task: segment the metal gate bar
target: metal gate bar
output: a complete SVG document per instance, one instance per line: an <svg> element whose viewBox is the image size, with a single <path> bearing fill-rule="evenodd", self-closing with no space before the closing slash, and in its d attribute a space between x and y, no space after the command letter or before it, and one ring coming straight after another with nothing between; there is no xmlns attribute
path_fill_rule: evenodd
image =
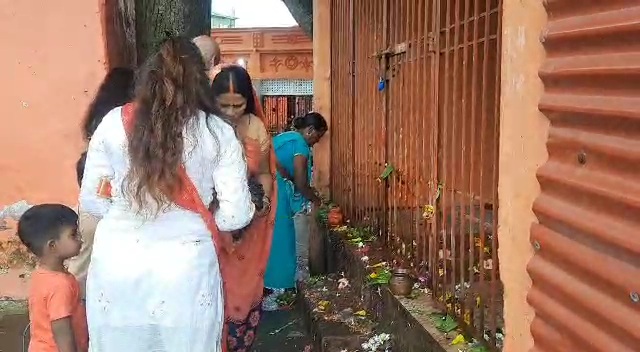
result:
<svg viewBox="0 0 640 352"><path fill-rule="evenodd" d="M333 0L332 73L332 195L354 224L371 226L379 232L389 248L388 259L398 266L412 268L416 275L430 277L432 294L450 314L458 317L465 329L494 348L501 347L502 296L497 253L497 158L499 130L500 32L501 0ZM385 169L392 170L388 177L380 177ZM430 208L434 209L433 216L423 211Z"/></svg>

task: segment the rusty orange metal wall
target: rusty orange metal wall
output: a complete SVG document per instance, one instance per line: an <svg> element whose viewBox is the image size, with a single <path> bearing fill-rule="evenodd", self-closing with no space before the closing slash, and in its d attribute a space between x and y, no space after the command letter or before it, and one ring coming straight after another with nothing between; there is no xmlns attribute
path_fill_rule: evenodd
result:
<svg viewBox="0 0 640 352"><path fill-rule="evenodd" d="M331 183L333 199L340 204L348 214L353 212L353 189L354 171L353 138L354 134L353 121L353 77L352 73L353 67L353 30L352 1L348 0L332 0L332 12L340 16L332 16L332 33L337 33L332 36L332 55L331 76L332 94L331 111L332 115L331 136L331 144L340 147L332 150L331 163Z"/></svg>
<svg viewBox="0 0 640 352"><path fill-rule="evenodd" d="M536 253L528 268L533 284L527 299L537 313L531 328L534 339L534 351L632 352L640 350L640 229L640 73L640 2L634 1L610 0L605 2L556 0L545 2L550 21L542 39L548 57L540 72L546 90L539 107L551 122L548 143L549 160L537 171L542 193L533 206L539 222L531 228L531 241Z"/></svg>
<svg viewBox="0 0 640 352"><path fill-rule="evenodd" d="M385 239L393 265L413 268L418 275L430 276L435 296L448 312L460 318L460 322L479 339L485 339L490 346L500 348L502 321L502 286L499 282L496 228L498 157L500 60L500 25L502 2L497 0L332 0L332 55L332 197L345 211L354 224L372 226ZM386 167L393 170L389 177L380 178ZM435 207L434 215L425 215L424 208Z"/></svg>
<svg viewBox="0 0 640 352"><path fill-rule="evenodd" d="M498 196L497 192L499 123L500 45L499 39L502 2L498 0L461 1L439 1L435 10L439 15L436 20L438 30L434 45L438 52L437 63L436 101L438 105L437 178L441 193L437 203L436 238L430 243L435 254L430 257L430 267L435 278L434 293L443 298L452 313L464 316L464 321L479 338L484 338L492 347L500 347L503 341L502 300L502 286L499 278L497 224ZM458 295L465 299L454 299Z"/></svg>
<svg viewBox="0 0 640 352"><path fill-rule="evenodd" d="M385 94L378 89L378 83L383 72L382 61L373 54L388 44L384 24L385 0L356 0L353 2L354 34L367 33L369 39L356 42L354 62L355 66L354 78L354 121L355 137L358 142L353 146L354 170L354 198L358 203L351 215L354 219L378 229L385 228L386 221L385 190L383 186L377 179L384 167L386 159L386 147L387 125L385 111Z"/></svg>

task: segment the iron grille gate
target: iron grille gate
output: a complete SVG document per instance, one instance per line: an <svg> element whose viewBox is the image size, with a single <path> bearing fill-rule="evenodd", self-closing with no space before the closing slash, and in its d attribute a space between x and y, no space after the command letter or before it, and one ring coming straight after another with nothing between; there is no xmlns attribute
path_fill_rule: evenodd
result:
<svg viewBox="0 0 640 352"><path fill-rule="evenodd" d="M500 48L500 27L502 0L332 0L332 122L331 191L333 200L340 204L353 223L376 228L391 249L389 255L395 264L412 268L417 275L430 278L432 294L450 314L455 315L468 330L494 348L501 347L502 307L502 290L498 271L497 244L497 181L499 116Z"/></svg>

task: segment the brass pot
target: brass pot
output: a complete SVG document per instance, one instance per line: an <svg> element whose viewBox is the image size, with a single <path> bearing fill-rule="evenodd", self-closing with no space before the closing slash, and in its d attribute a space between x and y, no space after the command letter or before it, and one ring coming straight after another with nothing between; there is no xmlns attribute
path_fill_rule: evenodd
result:
<svg viewBox="0 0 640 352"><path fill-rule="evenodd" d="M397 296L407 296L412 293L413 285L413 279L411 278L407 269L399 269L401 268L392 270L392 276L389 283L389 287L392 293Z"/></svg>

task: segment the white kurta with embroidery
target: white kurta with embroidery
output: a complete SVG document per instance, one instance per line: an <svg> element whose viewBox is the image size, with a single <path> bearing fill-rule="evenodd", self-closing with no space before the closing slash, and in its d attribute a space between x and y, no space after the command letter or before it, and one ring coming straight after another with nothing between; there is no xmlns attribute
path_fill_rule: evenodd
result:
<svg viewBox="0 0 640 352"><path fill-rule="evenodd" d="M121 108L116 108L105 116L90 142L80 197L81 210L102 218L97 227L87 285L87 309L91 352L220 352L223 323L223 307L222 282L214 247L205 223L198 214L173 206L155 216L140 214L134 210L124 195L121 188L129 166L126 137L121 117ZM204 203L209 204L216 189L219 206L215 218L220 230L229 231L242 228L250 222L254 209L247 186L247 168L241 146L231 127L218 118L200 113L184 131L184 164ZM97 196L98 183L104 176L112 180L112 200L108 201Z"/></svg>

